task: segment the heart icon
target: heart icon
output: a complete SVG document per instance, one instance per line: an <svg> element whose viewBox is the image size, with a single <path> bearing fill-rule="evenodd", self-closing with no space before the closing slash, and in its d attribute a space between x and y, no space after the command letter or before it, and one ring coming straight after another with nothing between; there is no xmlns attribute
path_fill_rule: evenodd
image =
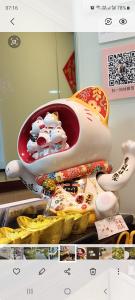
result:
<svg viewBox="0 0 135 300"><path fill-rule="evenodd" d="M19 274L21 270L18 268L14 268L13 271L14 274L17 275Z"/></svg>

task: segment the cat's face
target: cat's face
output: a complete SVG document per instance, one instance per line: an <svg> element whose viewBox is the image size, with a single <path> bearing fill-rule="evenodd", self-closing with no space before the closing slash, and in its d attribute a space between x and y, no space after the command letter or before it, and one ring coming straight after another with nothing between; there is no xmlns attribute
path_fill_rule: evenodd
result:
<svg viewBox="0 0 135 300"><path fill-rule="evenodd" d="M63 99L52 101L39 108L31 114L23 125L20 132L18 140L18 153L21 160L23 164L32 174L37 175L45 174L60 170L65 169L90 162L101 160L107 160L111 147L111 139L110 132L107 126L103 124L99 116L85 106L70 99ZM55 111L57 111L59 115L59 119L66 134L67 138L67 142L69 145L68 149L58 153L48 154L47 156L34 160L29 156L26 148L27 144L28 137L33 120L40 116L44 117L48 112L52 113Z"/></svg>
<svg viewBox="0 0 135 300"><path fill-rule="evenodd" d="M41 129L45 128L45 125L43 119L41 117L37 118L38 119L34 122L33 122L31 131L29 132L33 135L38 135Z"/></svg>

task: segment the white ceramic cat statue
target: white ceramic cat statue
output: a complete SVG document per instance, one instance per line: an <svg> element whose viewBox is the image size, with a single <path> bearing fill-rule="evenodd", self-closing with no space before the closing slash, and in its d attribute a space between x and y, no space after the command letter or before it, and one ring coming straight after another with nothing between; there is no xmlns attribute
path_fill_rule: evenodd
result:
<svg viewBox="0 0 135 300"><path fill-rule="evenodd" d="M93 193L91 204L97 215L97 218L104 218L118 213L119 209L118 199L115 193L125 186L135 170L135 141L128 141L122 145L123 156L123 162L120 168L115 173L104 172L100 167L100 162L106 166L111 148L111 135L108 127L109 107L108 99L104 91L99 87L88 87L76 93L70 98L51 101L40 107L31 114L24 123L20 131L17 144L18 150L19 160L10 162L6 168L6 174L10 177L21 177L23 181L34 193L41 194L44 190L36 179L51 174L54 176L64 170L69 170L75 167L80 167L82 174L82 180L85 179L85 192L90 200L90 194ZM58 139L59 145L56 152L54 147L53 153L50 152L46 155L35 160L30 156L27 150L29 137L29 133L32 127L32 132L35 136L39 134L32 126L34 119L36 123L38 117L43 118L45 123L40 125L47 127L51 130L56 130L54 137L58 131L63 129L65 133L64 143L67 143L64 152ZM52 115L57 110L59 119L53 115L53 126L52 123ZM95 166L96 161L95 174L90 168L90 164ZM88 174L85 173L86 165L89 170ZM89 202L81 206L85 209ZM80 203L82 195L77 201ZM65 175L70 173L66 171ZM75 171L75 177L78 175Z"/></svg>
<svg viewBox="0 0 135 300"><path fill-rule="evenodd" d="M40 116L32 123L32 127L30 133L35 139L37 137L41 129L45 128L45 126L43 118Z"/></svg>

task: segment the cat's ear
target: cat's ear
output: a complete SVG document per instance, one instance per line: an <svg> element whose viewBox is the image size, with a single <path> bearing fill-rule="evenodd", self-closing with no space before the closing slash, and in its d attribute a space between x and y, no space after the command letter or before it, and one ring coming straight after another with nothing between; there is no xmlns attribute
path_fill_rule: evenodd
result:
<svg viewBox="0 0 135 300"><path fill-rule="evenodd" d="M53 112L53 113L57 118L58 120L59 118L59 113L57 112Z"/></svg>
<svg viewBox="0 0 135 300"><path fill-rule="evenodd" d="M74 94L70 99L72 99L72 100L82 104L99 116L102 122L106 125L108 124L109 110L109 101L107 96L103 89L99 87L89 87L82 89Z"/></svg>
<svg viewBox="0 0 135 300"><path fill-rule="evenodd" d="M44 119L40 116L36 119L38 120L42 120Z"/></svg>

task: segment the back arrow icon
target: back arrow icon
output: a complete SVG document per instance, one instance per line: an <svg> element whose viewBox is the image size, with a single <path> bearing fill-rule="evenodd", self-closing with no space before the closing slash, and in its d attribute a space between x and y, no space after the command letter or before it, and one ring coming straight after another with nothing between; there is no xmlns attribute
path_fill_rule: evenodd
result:
<svg viewBox="0 0 135 300"><path fill-rule="evenodd" d="M10 20L10 23L13 25L15 25L13 21L14 21L14 18Z"/></svg>
<svg viewBox="0 0 135 300"><path fill-rule="evenodd" d="M104 292L107 296L108 295L107 291L109 290L105 289Z"/></svg>

